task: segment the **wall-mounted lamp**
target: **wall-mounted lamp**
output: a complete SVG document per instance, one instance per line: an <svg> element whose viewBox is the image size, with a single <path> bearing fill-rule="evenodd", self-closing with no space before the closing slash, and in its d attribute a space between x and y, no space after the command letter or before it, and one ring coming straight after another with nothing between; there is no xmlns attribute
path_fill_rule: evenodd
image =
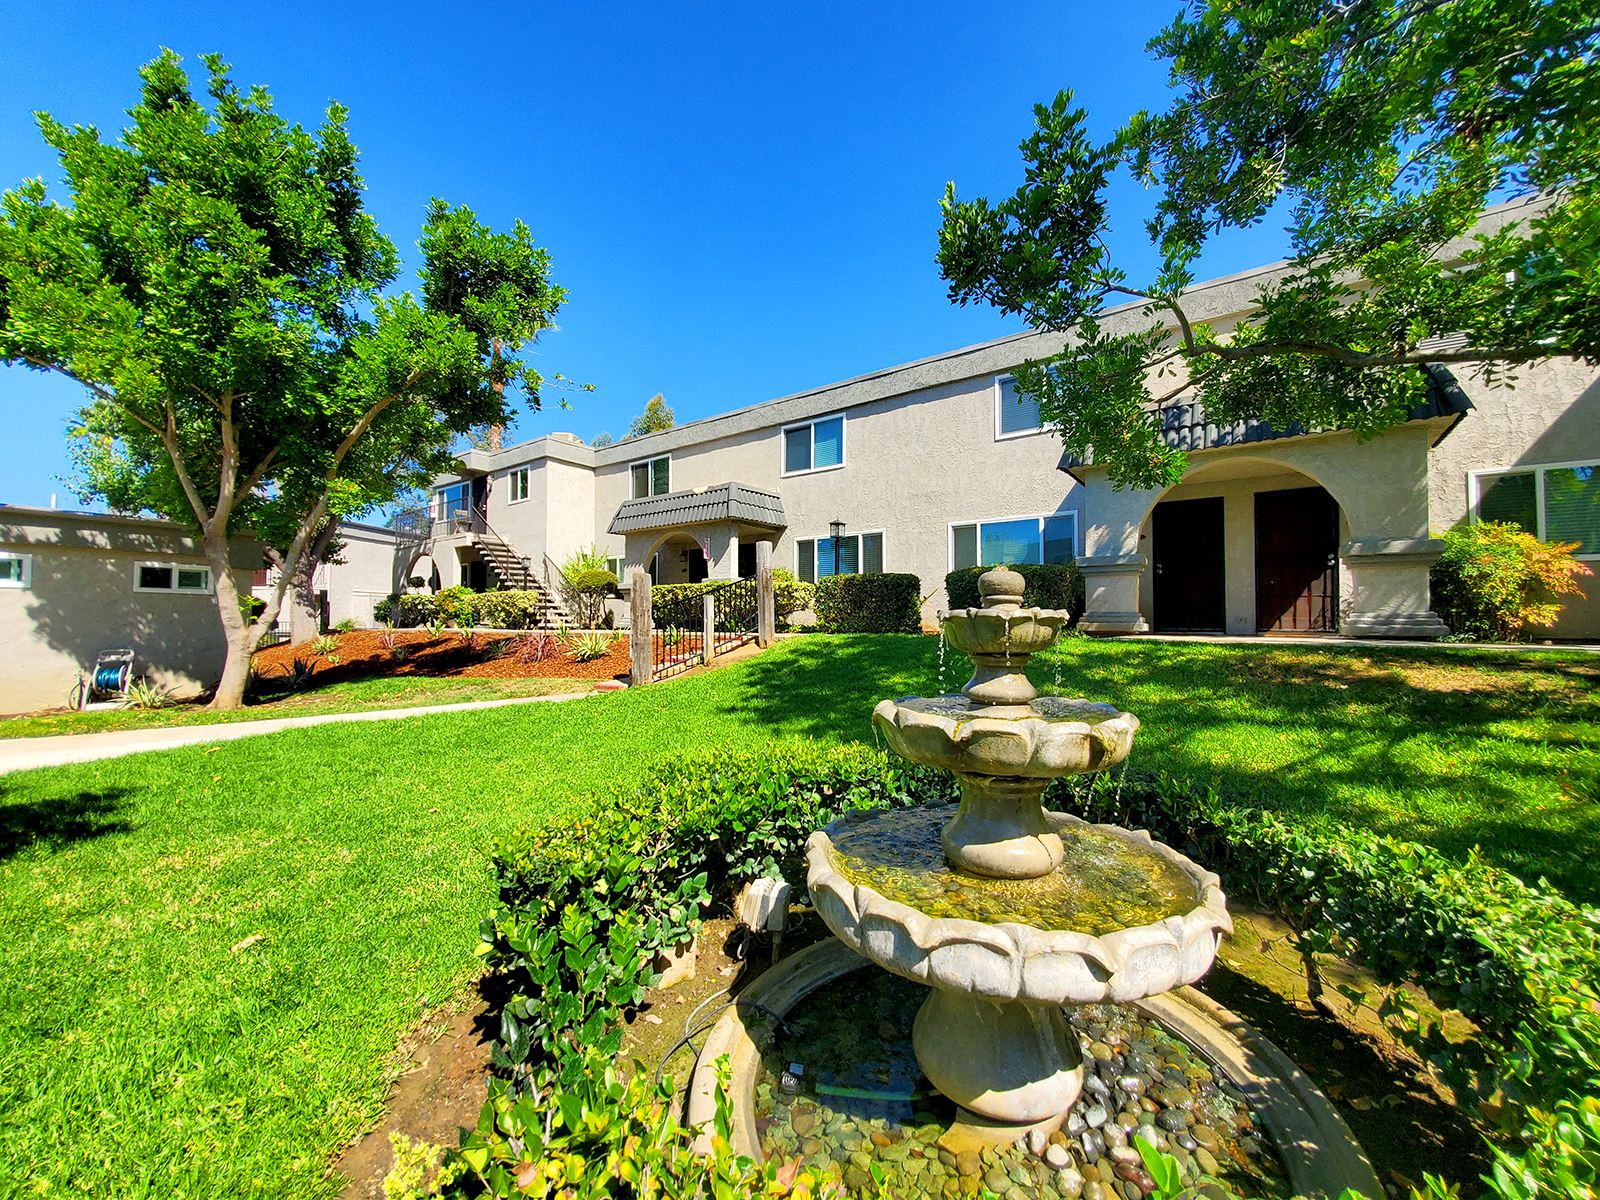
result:
<svg viewBox="0 0 1600 1200"><path fill-rule="evenodd" d="M836 543L843 537L846 526L842 520L834 520L829 523L830 536Z"/></svg>

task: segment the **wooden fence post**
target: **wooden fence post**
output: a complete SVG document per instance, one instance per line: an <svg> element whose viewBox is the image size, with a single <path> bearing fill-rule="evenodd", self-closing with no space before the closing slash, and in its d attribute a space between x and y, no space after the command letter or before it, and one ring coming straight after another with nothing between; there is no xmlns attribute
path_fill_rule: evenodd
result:
<svg viewBox="0 0 1600 1200"><path fill-rule="evenodd" d="M757 645L765 649L775 641L775 595L772 562L772 542L764 540L756 541L757 617Z"/></svg>
<svg viewBox="0 0 1600 1200"><path fill-rule="evenodd" d="M651 580L647 571L639 569L631 574L631 628L630 645L631 667L631 685L636 687L651 682L652 668L652 613Z"/></svg>
<svg viewBox="0 0 1600 1200"><path fill-rule="evenodd" d="M711 665L715 655L715 598L712 592L708 591L703 594L703 632L702 665Z"/></svg>

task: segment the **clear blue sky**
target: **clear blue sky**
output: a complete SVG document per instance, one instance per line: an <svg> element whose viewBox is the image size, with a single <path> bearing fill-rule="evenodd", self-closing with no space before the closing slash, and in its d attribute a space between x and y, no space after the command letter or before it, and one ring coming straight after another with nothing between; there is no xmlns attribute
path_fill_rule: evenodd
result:
<svg viewBox="0 0 1600 1200"><path fill-rule="evenodd" d="M469 206L498 228L520 216L549 251L570 301L539 347L542 367L597 386L519 421L516 440L557 430L618 435L658 390L683 422L1020 330L991 310L952 307L934 263L939 198L948 179L966 196L1007 194L1021 181L1017 144L1031 130L1032 105L1070 86L1103 135L1138 108L1165 104L1165 70L1142 49L1178 4L977 3L649 4L369 5L77 4L8 0L0 50L0 186L41 175L53 185L60 175L29 114L38 109L115 134L137 95L136 67L171 46L200 77L199 53L221 50L241 85L266 84L286 117L314 127L330 98L347 105L376 219L414 266L419 219L430 195ZM69 383L0 367L0 405L6 436L0 503L78 505L65 489L64 419L82 400ZM1114 245L1136 281L1152 262L1139 227L1148 199L1131 185L1116 194ZM1231 238L1202 263L1204 275L1223 274L1282 256L1284 235L1268 227Z"/></svg>

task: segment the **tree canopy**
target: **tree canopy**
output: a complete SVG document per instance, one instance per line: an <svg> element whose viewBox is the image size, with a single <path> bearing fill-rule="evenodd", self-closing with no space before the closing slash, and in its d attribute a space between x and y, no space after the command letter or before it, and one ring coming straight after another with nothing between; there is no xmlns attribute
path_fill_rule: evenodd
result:
<svg viewBox="0 0 1600 1200"><path fill-rule="evenodd" d="M945 194L938 261L954 303L985 302L1069 337L1062 353L1017 373L1068 448L1105 466L1116 485L1164 486L1181 477L1185 457L1160 437L1157 409L1178 397L1201 400L1211 418L1351 429L1369 437L1402 420L1423 397L1422 362L1467 363L1492 383L1512 379L1516 365L1557 356L1600 362L1600 70L1600 16L1586 0L1212 0L1186 8L1148 47L1170 64L1174 101L1164 113L1137 112L1104 143L1093 139L1068 90L1036 109L1036 130L1021 146L1026 180L998 204ZM1287 211L1290 267L1261 288L1256 310L1224 330L1190 317L1194 264L1213 237ZM1146 231L1161 259L1153 278L1131 283L1108 249L1108 183L1122 170L1156 191ZM1476 230L1486 205L1519 197L1536 198L1515 221ZM1113 301L1139 305L1133 318L1103 319Z"/></svg>
<svg viewBox="0 0 1600 1200"><path fill-rule="evenodd" d="M630 436L639 436L653 432L672 428L676 422L673 410L665 404L663 393L657 393L647 402L644 412L633 419L630 428Z"/></svg>
<svg viewBox="0 0 1600 1200"><path fill-rule="evenodd" d="M227 564L230 537L259 536L284 580L330 519L360 515L452 465L451 444L465 430L509 420L507 386L536 409L542 377L523 354L565 299L526 225L496 235L467 210L434 199L422 220L421 296L388 290L398 274L399 257L363 206L364 185L342 107L333 104L315 133L283 119L262 87L240 92L220 56L207 56L209 106L196 98L178 56L168 51L142 69L142 95L119 144L103 141L98 130L38 115L43 138L59 153L70 203L55 203L40 179L4 193L0 232L0 359L67 376L89 390L75 439L84 490L123 510L151 510L195 528L212 564L230 652L217 704L237 704L251 650L279 609L283 583L256 622L244 621Z"/></svg>

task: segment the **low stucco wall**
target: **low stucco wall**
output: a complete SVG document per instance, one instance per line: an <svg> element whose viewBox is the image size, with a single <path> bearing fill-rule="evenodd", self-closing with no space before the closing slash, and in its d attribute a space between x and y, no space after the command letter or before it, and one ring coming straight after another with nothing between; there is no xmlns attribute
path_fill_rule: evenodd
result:
<svg viewBox="0 0 1600 1200"><path fill-rule="evenodd" d="M67 705L81 673L90 670L99 651L124 647L135 651L135 671L182 695L192 695L219 679L227 649L214 593L135 592L135 563L152 560L205 566L204 558L182 528L165 522L80 514L63 514L0 508L0 548L31 555L31 577L26 588L0 588L0 643L4 648L0 669L0 714L8 715ZM248 595L252 569L261 554L256 542L236 542L232 561L235 584Z"/></svg>

